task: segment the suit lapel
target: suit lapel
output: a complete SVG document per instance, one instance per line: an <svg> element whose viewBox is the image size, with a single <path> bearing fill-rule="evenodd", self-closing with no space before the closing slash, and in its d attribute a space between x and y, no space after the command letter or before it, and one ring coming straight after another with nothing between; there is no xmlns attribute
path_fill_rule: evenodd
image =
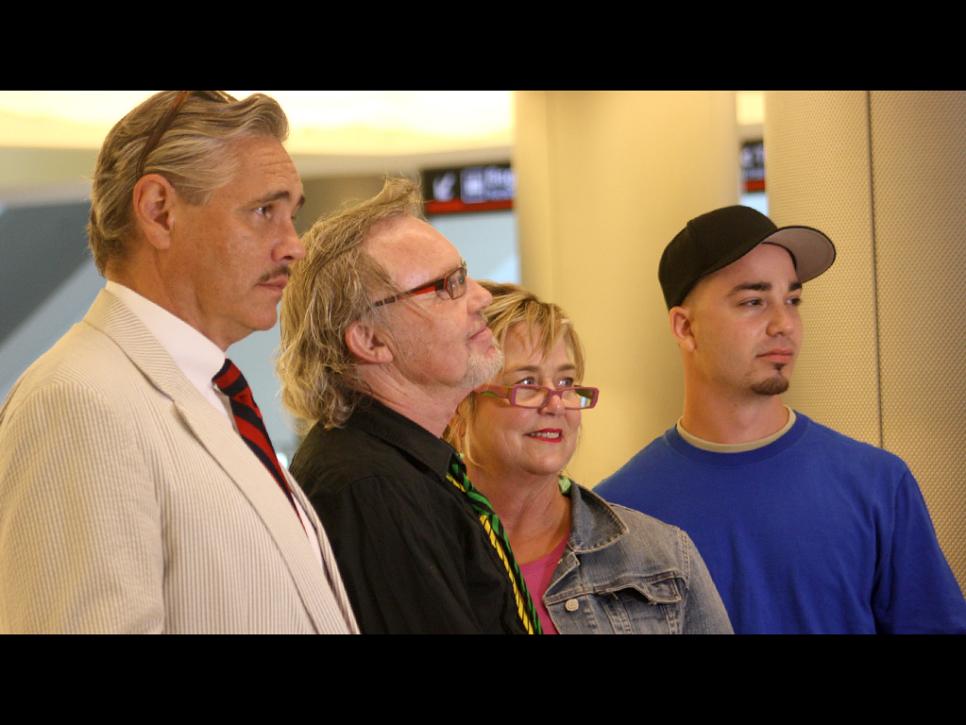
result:
<svg viewBox="0 0 966 725"><path fill-rule="evenodd" d="M102 289L85 318L86 322L100 330L114 341L154 387L172 400L179 415L188 429L231 479L260 517L286 563L314 624L321 630L323 625L321 614L325 605L323 582L306 536L287 498L271 475L253 454L228 421L213 408L182 373L165 349L132 312L119 299ZM310 516L314 527L319 519Z"/></svg>

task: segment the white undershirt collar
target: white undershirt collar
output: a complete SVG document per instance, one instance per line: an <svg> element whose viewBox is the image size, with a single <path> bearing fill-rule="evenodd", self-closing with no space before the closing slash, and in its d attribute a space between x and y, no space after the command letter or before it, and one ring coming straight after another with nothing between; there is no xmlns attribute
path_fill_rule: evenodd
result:
<svg viewBox="0 0 966 725"><path fill-rule="evenodd" d="M169 354L180 370L205 399L228 420L232 421L228 399L211 382L224 364L226 357L224 352L212 341L196 329L167 310L120 283L108 279L105 289L122 301L141 321Z"/></svg>
<svg viewBox="0 0 966 725"><path fill-rule="evenodd" d="M677 432L686 442L700 449L720 453L734 453L751 451L771 444L789 431L793 426L796 420L796 414L790 407L784 406L788 413L788 420L782 428L774 433L758 440L734 444L727 444L710 441L700 438L686 431L679 419L676 425Z"/></svg>

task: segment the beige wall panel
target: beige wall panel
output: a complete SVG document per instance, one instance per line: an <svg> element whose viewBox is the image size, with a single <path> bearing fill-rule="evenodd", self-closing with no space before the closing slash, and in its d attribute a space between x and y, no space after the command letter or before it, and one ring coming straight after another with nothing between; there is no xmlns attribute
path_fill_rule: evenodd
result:
<svg viewBox="0 0 966 725"><path fill-rule="evenodd" d="M734 93L716 92L527 92L517 94L514 163L517 175L517 209L524 284L568 310L587 349L587 382L602 388L601 404L584 416L583 440L569 471L579 480L593 486L675 421L681 412L683 387L677 350L671 341L657 275L658 260L665 245L688 219L716 207L737 203L737 146Z"/></svg>
<svg viewBox="0 0 966 725"><path fill-rule="evenodd" d="M97 149L51 149L29 148L0 148L0 201L10 195L20 196L26 192L33 191L42 194L47 187L62 188L72 187L89 191L92 172L95 166L97 154Z"/></svg>
<svg viewBox="0 0 966 725"><path fill-rule="evenodd" d="M873 170L879 281L881 372L884 447L902 456L918 479L944 549L961 585L966 582L966 433L962 418L966 405L966 359L963 342L966 337L966 319L960 311L966 259L966 92L873 92L871 98Z"/></svg>
<svg viewBox="0 0 966 725"><path fill-rule="evenodd" d="M805 343L787 402L846 434L889 449L904 458L918 479L944 549L961 586L966 585L966 476L966 435L961 419L966 403L966 362L961 349L966 325L956 309L966 263L964 189L966 185L966 93L855 92L766 93L765 146L771 216L780 224L806 223L830 233L840 253L833 269L805 287Z"/></svg>
<svg viewBox="0 0 966 725"><path fill-rule="evenodd" d="M778 225L805 224L825 231L837 246L837 261L827 273L806 285L803 296L804 343L785 402L819 421L860 440L879 445L878 368L876 353L875 278L873 253L867 97L865 92L770 92L766 94L765 141L769 214Z"/></svg>
<svg viewBox="0 0 966 725"><path fill-rule="evenodd" d="M554 299L553 278L554 254L554 240L557 236L556 221L553 216L551 200L555 198L554 187L555 178L550 161L551 148L549 110L550 94L543 92L518 92L514 94L515 141L512 159L516 185L515 208L522 281L525 286L543 299ZM521 189L525 200L521 203Z"/></svg>
<svg viewBox="0 0 966 725"><path fill-rule="evenodd" d="M339 176L303 179L305 202L297 217L297 227L300 234L308 230L319 217L332 213L342 207L344 203L359 201L372 197L382 189L385 177L381 175L361 175L359 176Z"/></svg>

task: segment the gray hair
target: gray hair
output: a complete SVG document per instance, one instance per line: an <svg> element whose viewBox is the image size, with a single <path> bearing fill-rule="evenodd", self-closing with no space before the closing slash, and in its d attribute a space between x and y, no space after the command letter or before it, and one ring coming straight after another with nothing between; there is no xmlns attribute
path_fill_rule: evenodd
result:
<svg viewBox="0 0 966 725"><path fill-rule="evenodd" d="M282 385L282 402L304 429L319 421L327 429L343 425L355 408L366 387L358 375L356 361L345 344L345 333L352 322L377 317L382 311L373 307L370 297L377 290L397 291L388 273L362 246L376 224L390 219L408 216L422 218L422 197L417 183L407 178L387 178L383 188L375 197L345 207L336 213L320 218L302 238L307 256L296 265L284 292L281 307L281 349L275 366Z"/></svg>
<svg viewBox="0 0 966 725"><path fill-rule="evenodd" d="M182 92L166 91L155 94L131 111L112 128L102 145L94 171L88 232L89 245L97 268L103 274L109 262L122 259L128 251L126 243L133 235L132 193L141 175L152 173L163 175L190 204L205 204L214 190L230 182L240 161L231 150L232 143L243 137L268 136L282 141L288 136L288 120L275 99L256 93L241 101L223 92ZM168 118L168 127L142 160L147 144Z"/></svg>

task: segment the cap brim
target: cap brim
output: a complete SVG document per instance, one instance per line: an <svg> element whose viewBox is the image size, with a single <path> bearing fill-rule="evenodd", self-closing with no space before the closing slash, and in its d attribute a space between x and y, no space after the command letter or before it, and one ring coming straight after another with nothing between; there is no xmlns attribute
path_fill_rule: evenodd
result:
<svg viewBox="0 0 966 725"><path fill-rule="evenodd" d="M790 226L781 228L765 237L760 243L772 243L787 249L794 257L800 282L804 283L821 275L835 262L836 250L832 240L819 230L804 226Z"/></svg>

